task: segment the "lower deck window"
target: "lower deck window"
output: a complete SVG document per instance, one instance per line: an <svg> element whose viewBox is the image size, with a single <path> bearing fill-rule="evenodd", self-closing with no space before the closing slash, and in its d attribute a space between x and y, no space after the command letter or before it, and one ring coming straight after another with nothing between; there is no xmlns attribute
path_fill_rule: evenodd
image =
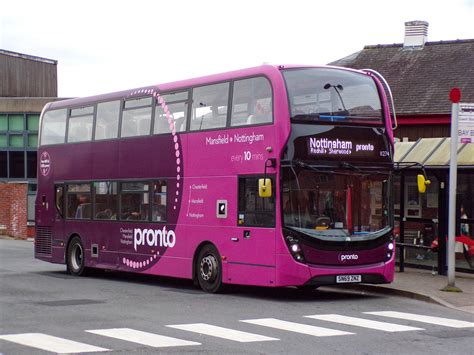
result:
<svg viewBox="0 0 474 355"><path fill-rule="evenodd" d="M94 196L95 200L94 211L94 219L104 219L106 220L117 219L118 203L118 191L116 182L104 181L99 182L94 182Z"/></svg>
<svg viewBox="0 0 474 355"><path fill-rule="evenodd" d="M78 219L90 219L92 215L91 191L90 187L90 183L86 183L82 184L71 184L67 185L67 218Z"/></svg>
<svg viewBox="0 0 474 355"><path fill-rule="evenodd" d="M149 220L149 195L150 187L149 183L138 182L121 183L121 219L126 220L145 221Z"/></svg>

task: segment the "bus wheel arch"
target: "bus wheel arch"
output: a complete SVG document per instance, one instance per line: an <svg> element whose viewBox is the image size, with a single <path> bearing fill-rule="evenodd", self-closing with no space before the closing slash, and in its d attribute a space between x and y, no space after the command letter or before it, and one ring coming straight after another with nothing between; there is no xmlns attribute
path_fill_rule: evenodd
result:
<svg viewBox="0 0 474 355"><path fill-rule="evenodd" d="M85 274L86 267L85 266L85 251L83 243L79 235L74 233L69 239L66 250L66 260L67 270L71 275L76 276L81 276Z"/></svg>
<svg viewBox="0 0 474 355"><path fill-rule="evenodd" d="M221 256L216 246L210 242L203 242L196 249L193 259L193 280L196 285L201 287L205 291L211 293L217 293L223 290L222 276L223 274Z"/></svg>

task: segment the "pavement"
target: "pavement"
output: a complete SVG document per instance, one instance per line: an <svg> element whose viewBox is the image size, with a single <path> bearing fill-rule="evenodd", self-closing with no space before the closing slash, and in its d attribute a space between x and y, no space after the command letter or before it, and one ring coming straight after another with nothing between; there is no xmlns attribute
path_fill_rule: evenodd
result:
<svg viewBox="0 0 474 355"><path fill-rule="evenodd" d="M442 291L448 284L448 277L436 274L433 275L431 271L425 270L406 268L404 272L396 272L395 279L392 284L374 285L354 285L352 288L374 293L388 294L405 297L438 304L451 308L474 314L474 274L460 273L455 273L455 286L463 292L452 292Z"/></svg>

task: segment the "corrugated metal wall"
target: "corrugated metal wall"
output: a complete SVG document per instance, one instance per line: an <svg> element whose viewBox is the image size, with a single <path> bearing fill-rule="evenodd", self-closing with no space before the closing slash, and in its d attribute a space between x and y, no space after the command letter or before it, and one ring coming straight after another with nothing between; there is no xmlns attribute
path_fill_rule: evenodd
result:
<svg viewBox="0 0 474 355"><path fill-rule="evenodd" d="M0 53L0 97L57 97L57 63L52 61L48 62L7 55Z"/></svg>

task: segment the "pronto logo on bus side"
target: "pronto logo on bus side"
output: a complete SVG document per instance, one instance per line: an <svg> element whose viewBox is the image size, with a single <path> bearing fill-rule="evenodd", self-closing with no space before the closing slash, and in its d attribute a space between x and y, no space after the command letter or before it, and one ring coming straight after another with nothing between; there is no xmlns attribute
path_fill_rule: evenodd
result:
<svg viewBox="0 0 474 355"><path fill-rule="evenodd" d="M358 260L359 256L356 254L340 254L339 256L339 260L343 262L347 260Z"/></svg>
<svg viewBox="0 0 474 355"><path fill-rule="evenodd" d="M173 230L168 230L164 226L162 230L146 229L134 228L134 248L137 252L137 246L142 246L147 245L151 247L174 247L176 243L176 236Z"/></svg>

